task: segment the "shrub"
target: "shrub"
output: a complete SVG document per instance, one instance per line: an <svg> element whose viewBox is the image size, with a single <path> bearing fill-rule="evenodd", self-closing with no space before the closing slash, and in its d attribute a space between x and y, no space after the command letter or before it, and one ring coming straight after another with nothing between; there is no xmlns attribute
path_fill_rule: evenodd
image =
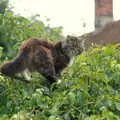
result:
<svg viewBox="0 0 120 120"><path fill-rule="evenodd" d="M77 57L75 59L72 66L69 66L69 68L63 72L62 77L58 79L61 81L55 84L54 83L50 91L43 83L44 79L42 77L38 78L34 76L30 83L26 84L20 81L10 79L1 75L0 80L0 118L6 120L10 119L11 120L17 120L21 118L21 120L28 120L26 119L37 120L39 119L44 120L120 120L120 55L120 50L119 45L116 46L109 46L101 48L97 48L84 53Z"/></svg>

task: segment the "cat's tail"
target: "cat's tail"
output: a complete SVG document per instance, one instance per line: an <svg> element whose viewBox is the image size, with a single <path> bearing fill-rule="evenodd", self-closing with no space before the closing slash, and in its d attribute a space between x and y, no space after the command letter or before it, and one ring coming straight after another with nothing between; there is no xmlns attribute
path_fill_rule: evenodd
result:
<svg viewBox="0 0 120 120"><path fill-rule="evenodd" d="M0 68L0 72L5 75L12 77L16 76L14 75L21 72L25 70L23 69L26 69L27 63L25 62L29 60L27 60L28 58L27 53L26 53L22 51L14 58L14 59L3 64Z"/></svg>

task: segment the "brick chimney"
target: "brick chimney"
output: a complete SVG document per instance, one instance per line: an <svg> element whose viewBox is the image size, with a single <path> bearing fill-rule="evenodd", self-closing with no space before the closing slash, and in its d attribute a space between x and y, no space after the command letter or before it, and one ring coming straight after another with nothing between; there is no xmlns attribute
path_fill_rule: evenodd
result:
<svg viewBox="0 0 120 120"><path fill-rule="evenodd" d="M98 32L104 27L104 25L108 23L109 22L113 21L113 1L111 0L95 0L95 31Z"/></svg>

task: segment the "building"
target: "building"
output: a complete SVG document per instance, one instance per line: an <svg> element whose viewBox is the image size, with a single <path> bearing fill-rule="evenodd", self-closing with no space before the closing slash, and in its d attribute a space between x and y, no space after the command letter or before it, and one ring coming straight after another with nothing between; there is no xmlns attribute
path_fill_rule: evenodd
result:
<svg viewBox="0 0 120 120"><path fill-rule="evenodd" d="M104 27L104 25L108 23L109 22L113 21L113 1L111 0L95 0L95 31L98 32Z"/></svg>

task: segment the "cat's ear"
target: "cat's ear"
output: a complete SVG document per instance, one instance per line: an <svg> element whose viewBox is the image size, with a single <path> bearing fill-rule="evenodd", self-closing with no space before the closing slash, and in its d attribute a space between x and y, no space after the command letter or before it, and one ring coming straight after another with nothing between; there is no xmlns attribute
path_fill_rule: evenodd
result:
<svg viewBox="0 0 120 120"><path fill-rule="evenodd" d="M71 35L67 35L67 38L71 38L72 36Z"/></svg>

